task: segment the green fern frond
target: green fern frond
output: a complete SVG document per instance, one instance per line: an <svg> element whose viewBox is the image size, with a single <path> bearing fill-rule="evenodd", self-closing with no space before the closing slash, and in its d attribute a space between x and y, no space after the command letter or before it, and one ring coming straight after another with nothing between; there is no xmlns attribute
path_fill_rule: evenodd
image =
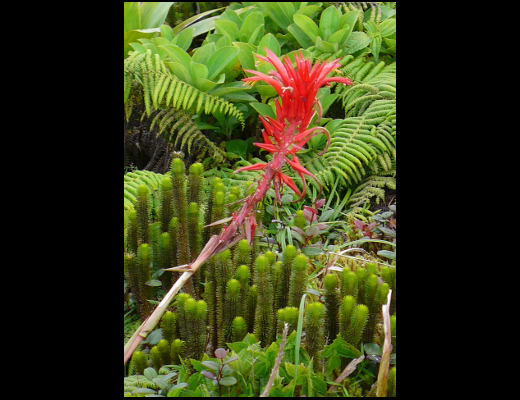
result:
<svg viewBox="0 0 520 400"><path fill-rule="evenodd" d="M389 171L381 175L372 176L359 186L350 198L349 205L352 209L358 210L364 207L368 203L375 199L376 204L385 203L386 189L393 190L397 190L396 177L395 179L396 172L394 169L393 171Z"/></svg>
<svg viewBox="0 0 520 400"><path fill-rule="evenodd" d="M178 79L175 75L171 73L160 58L159 54L152 54L151 49L145 54L134 53L124 62L125 84L125 105L128 100L136 77L142 87L144 103L147 115L151 116L152 112L162 109L174 108L178 110L183 110L192 114L197 114L203 111L207 114L220 112L227 116L234 117L245 127L245 120L243 115L233 104L215 96L203 92L191 85Z"/></svg>

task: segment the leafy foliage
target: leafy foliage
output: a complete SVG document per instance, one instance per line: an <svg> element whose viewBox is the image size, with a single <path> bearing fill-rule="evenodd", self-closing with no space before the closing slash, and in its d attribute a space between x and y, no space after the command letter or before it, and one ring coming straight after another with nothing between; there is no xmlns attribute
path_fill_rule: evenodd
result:
<svg viewBox="0 0 520 400"><path fill-rule="evenodd" d="M265 192L265 204L259 204L239 232L248 239L207 262L169 306L160 328L150 333L125 370L124 397L259 397L266 389L272 397L375 397L382 360L388 356L381 307L392 289L390 308L393 352L388 378L388 396L396 397L396 221L395 214L397 122L396 89L396 2L352 3L241 3L136 3L125 3L124 113L125 121L125 344L136 328L137 319L145 320L177 277L169 268L190 263L213 235L226 236L219 223L235 220L242 196L253 195L258 188L250 183L261 180L259 170L272 162L276 137L287 132L272 122L280 112L276 98L290 99L291 82L278 90L262 82L245 88L240 80L257 81L250 76L273 77L270 63L255 63L255 54L263 58L287 56L294 66L299 57L320 62L339 60L340 68L332 72L335 80L352 80L353 86L336 85L320 90L318 96L323 109L309 110L310 125L320 127L306 136L277 176L291 187L281 191L283 184ZM126 172L138 166L129 164L128 148L143 159L145 139L150 143L145 171ZM263 133L256 121L259 114L267 122L263 127L274 132ZM186 168L198 161L211 169L203 173L201 164L194 164L188 176ZM305 176L317 177L310 185L308 199ZM280 335L286 322L290 336ZM260 152L252 146L264 139ZM327 199L321 200L321 183ZM177 150L187 154L183 162ZM245 173L233 175L238 168Z"/></svg>

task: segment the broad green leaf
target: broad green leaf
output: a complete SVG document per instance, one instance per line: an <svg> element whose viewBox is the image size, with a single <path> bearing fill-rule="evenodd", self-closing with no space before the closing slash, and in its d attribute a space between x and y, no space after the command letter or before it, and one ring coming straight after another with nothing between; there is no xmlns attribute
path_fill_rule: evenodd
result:
<svg viewBox="0 0 520 400"><path fill-rule="evenodd" d="M255 87L258 92L262 97L262 102L265 103L270 99L278 96L278 94L275 89L271 86L269 85L257 84Z"/></svg>
<svg viewBox="0 0 520 400"><path fill-rule="evenodd" d="M130 43L138 42L139 39L147 38L150 39L156 35L159 30L134 30L127 32L125 32L124 37L124 58L128 58L128 52L132 51L132 47L131 47Z"/></svg>
<svg viewBox="0 0 520 400"><path fill-rule="evenodd" d="M210 10L205 12L188 19L182 22L174 28L173 27L173 32L174 34L178 34L180 32L184 29L198 21L203 18L204 18L209 15L213 14L222 10L224 8L218 8L220 9ZM220 18L220 16L216 17L213 18ZM192 28L195 26L191 26Z"/></svg>
<svg viewBox="0 0 520 400"><path fill-rule="evenodd" d="M316 42L316 49L317 49L323 53L334 53L338 51L339 49L339 44L337 43L333 43L325 42L322 38L318 36Z"/></svg>
<svg viewBox="0 0 520 400"><path fill-rule="evenodd" d="M240 81L241 82L233 82L226 85L218 89L211 93L212 94L219 97L234 93L241 92L248 90L244 85L244 83Z"/></svg>
<svg viewBox="0 0 520 400"><path fill-rule="evenodd" d="M140 11L138 2L124 2L124 33L135 30L141 29Z"/></svg>
<svg viewBox="0 0 520 400"><path fill-rule="evenodd" d="M168 44L160 47L166 52L173 62L179 63L185 67L187 71L190 71L192 62L191 57L183 49L176 45Z"/></svg>
<svg viewBox="0 0 520 400"><path fill-rule="evenodd" d="M240 26L241 28L243 22L242 22L241 18L236 11L233 10L228 7L225 12L221 14L221 20L226 20L235 23L240 30Z"/></svg>
<svg viewBox="0 0 520 400"><path fill-rule="evenodd" d="M261 116L266 117L270 117L275 120L277 119L275 110L270 106L262 103L252 103L250 104Z"/></svg>
<svg viewBox="0 0 520 400"><path fill-rule="evenodd" d="M194 62L202 64L207 65L207 63L211 57L216 51L216 47L214 43L210 43L203 46L197 49L193 55L192 59L193 61Z"/></svg>
<svg viewBox="0 0 520 400"><path fill-rule="evenodd" d="M241 42L236 42L232 44L238 49L238 57L243 69L246 70L255 70L255 58L253 53L256 52L256 47L250 44Z"/></svg>
<svg viewBox="0 0 520 400"><path fill-rule="evenodd" d="M288 31L292 34L301 47L307 49L316 44L309 38L309 36L298 26L299 25L293 24L288 27Z"/></svg>
<svg viewBox="0 0 520 400"><path fill-rule="evenodd" d="M387 258L394 261L397 261L396 253L394 252L392 252L384 250L377 253L381 257Z"/></svg>
<svg viewBox="0 0 520 400"><path fill-rule="evenodd" d="M179 35L174 38L174 40L173 44L175 44L183 50L188 52L188 50L192 44L193 40L193 37L194 29L190 28L183 30Z"/></svg>
<svg viewBox="0 0 520 400"><path fill-rule="evenodd" d="M224 47L211 56L211 57L208 61L207 65L209 73L208 79L212 80L224 71L228 66L231 63L236 59L238 62L238 49L234 47Z"/></svg>
<svg viewBox="0 0 520 400"><path fill-rule="evenodd" d="M340 29L347 29L348 33L348 38L351 35L358 23L358 19L359 13L358 11L352 11L348 13L347 13L341 17L340 22Z"/></svg>
<svg viewBox="0 0 520 400"><path fill-rule="evenodd" d="M364 24L365 28L369 34L373 35L377 35L379 33L378 31L378 27L375 23L374 21L369 21L365 23Z"/></svg>
<svg viewBox="0 0 520 400"><path fill-rule="evenodd" d="M256 30L249 36L245 35L241 36L241 40L248 43L253 45L258 46L259 43L261 39L265 34L265 27L263 26L258 26Z"/></svg>
<svg viewBox="0 0 520 400"><path fill-rule="evenodd" d="M221 16L215 16L202 21L200 21L190 26L190 27L194 29L194 37L204 34L208 33L209 32L215 30L215 21L219 20Z"/></svg>
<svg viewBox="0 0 520 400"><path fill-rule="evenodd" d="M215 20L215 25L216 33L221 34L227 36L230 40L232 42L236 41L239 37L239 30L237 25L233 22L228 20L221 19L216 21Z"/></svg>
<svg viewBox="0 0 520 400"><path fill-rule="evenodd" d="M191 69L191 75L195 82L198 79L207 79L208 77L209 72L207 66L203 65L204 64L194 63L192 62L190 67Z"/></svg>
<svg viewBox="0 0 520 400"><path fill-rule="evenodd" d="M161 36L170 42L174 39L174 36L173 31L171 27L165 24L163 24L160 29L161 31Z"/></svg>
<svg viewBox="0 0 520 400"><path fill-rule="evenodd" d="M164 22L172 5L176 2L143 2L141 6L141 29L157 28L161 26Z"/></svg>
<svg viewBox="0 0 520 400"><path fill-rule="evenodd" d="M298 15L294 15L294 21L303 32L314 42L316 42L317 38L321 33L319 28L313 20L308 17L304 15L296 14Z"/></svg>
<svg viewBox="0 0 520 400"><path fill-rule="evenodd" d="M341 29L333 34L329 37L328 42L333 43L337 43L341 49L342 48L344 44L348 38L348 35L350 35L350 33L348 29Z"/></svg>
<svg viewBox="0 0 520 400"><path fill-rule="evenodd" d="M279 25L282 29L287 30L288 26L292 23L292 17L296 11L293 6L292 14L288 6L282 6L292 3L272 2L260 2L262 3L257 3L259 7L266 11L270 18ZM288 10L289 12L285 11Z"/></svg>
<svg viewBox="0 0 520 400"><path fill-rule="evenodd" d="M239 33L239 37L241 41L250 43L255 44L259 34L260 34L260 37L264 36L265 30L265 20L263 16L260 12L253 12L245 20Z"/></svg>
<svg viewBox="0 0 520 400"><path fill-rule="evenodd" d="M325 10L322 14L320 22L320 28L322 33L321 37L325 40L329 40L329 36L325 34L325 30L329 30L332 33L337 31L340 27L340 12L335 6L331 6Z"/></svg>
<svg viewBox="0 0 520 400"><path fill-rule="evenodd" d="M263 56L267 55L265 48L267 48L277 55L279 58L281 54L281 49L280 44L276 37L271 34L268 34L263 37L258 46L258 54ZM270 70L274 67L270 66Z"/></svg>
<svg viewBox="0 0 520 400"><path fill-rule="evenodd" d="M194 86L201 91L205 93L207 93L219 86L219 84L210 80L202 78L198 78L194 81L193 86Z"/></svg>
<svg viewBox="0 0 520 400"><path fill-rule="evenodd" d="M311 5L309 6L305 6L296 11L296 14L300 14L305 15L310 18L313 19L314 15L320 10L321 10L321 7L317 5Z"/></svg>
<svg viewBox="0 0 520 400"><path fill-rule="evenodd" d="M219 35L220 37L215 44L216 45L216 49L218 50L225 47L229 47L232 46L233 41L231 40L229 36L225 35ZM216 36L218 36L217 35L213 35Z"/></svg>
<svg viewBox="0 0 520 400"><path fill-rule="evenodd" d="M397 30L396 24L396 20L394 19L389 19L379 24L379 29L381 33L381 35L385 38L389 37L395 34Z"/></svg>
<svg viewBox="0 0 520 400"><path fill-rule="evenodd" d="M382 13L382 21L384 21L395 16L396 14L396 10L391 8L387 6L380 6Z"/></svg>
<svg viewBox="0 0 520 400"><path fill-rule="evenodd" d="M173 74L179 78L181 80L192 85L193 85L193 81L190 74L189 69L187 69L181 64L177 62L165 62L165 63Z"/></svg>
<svg viewBox="0 0 520 400"><path fill-rule="evenodd" d="M146 50L144 46L139 43L135 43L135 42L130 44L131 48L133 48L133 49L141 54L145 54L146 52Z"/></svg>

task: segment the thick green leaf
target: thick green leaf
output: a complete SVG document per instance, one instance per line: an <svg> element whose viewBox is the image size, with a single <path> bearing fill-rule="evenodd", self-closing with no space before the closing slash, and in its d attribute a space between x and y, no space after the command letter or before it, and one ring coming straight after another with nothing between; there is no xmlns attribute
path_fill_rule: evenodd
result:
<svg viewBox="0 0 520 400"><path fill-rule="evenodd" d="M322 38L318 36L316 42L316 49L317 49L323 53L334 53L338 51L339 49L339 44L337 43L333 43L325 42Z"/></svg>
<svg viewBox="0 0 520 400"><path fill-rule="evenodd" d="M239 29L237 25L233 22L228 20L222 19L215 21L215 28L217 34L221 34L228 37L232 43L239 38Z"/></svg>
<svg viewBox="0 0 520 400"><path fill-rule="evenodd" d="M256 47L250 44L246 43L238 42L232 43L238 50L238 57L243 69L246 70L255 70L255 58L253 53L256 52Z"/></svg>
<svg viewBox="0 0 520 400"><path fill-rule="evenodd" d="M139 2L124 2L124 33L135 30L141 29L140 13L139 6Z"/></svg>
<svg viewBox="0 0 520 400"><path fill-rule="evenodd" d="M169 11L171 7L176 2L143 2L141 6L141 29L158 28L164 23Z"/></svg>
<svg viewBox="0 0 520 400"><path fill-rule="evenodd" d="M170 26L163 24L160 29L161 31L161 36L170 42L172 42L174 38L174 36L172 28Z"/></svg>
<svg viewBox="0 0 520 400"><path fill-rule="evenodd" d="M159 46L166 52L173 62L179 63L185 67L188 72L191 68L192 61L191 57L181 48L176 45L171 44L167 45Z"/></svg>
<svg viewBox="0 0 520 400"><path fill-rule="evenodd" d="M208 79L212 80L220 74L236 59L235 64L238 60L238 49L235 47L224 47L219 50L214 54L211 57L208 61L207 65L209 73Z"/></svg>
<svg viewBox="0 0 520 400"><path fill-rule="evenodd" d="M194 35L193 37L194 30L193 28L189 28L184 30L179 34L179 35L174 38L174 40L173 44L175 44L185 51L189 51L188 50L192 44Z"/></svg>
<svg viewBox="0 0 520 400"><path fill-rule="evenodd" d="M250 104L261 116L266 117L270 117L275 120L277 119L276 114L276 113L271 106L261 103L256 102L258 103L252 103Z"/></svg>
<svg viewBox="0 0 520 400"><path fill-rule="evenodd" d="M316 44L310 39L310 37L298 26L299 25L293 24L288 27L288 31L292 34L301 47L307 49Z"/></svg>
<svg viewBox="0 0 520 400"><path fill-rule="evenodd" d="M210 10L205 12L197 15L182 22L173 29L173 34L177 34L183 30L184 29L193 24L201 19L206 17L207 16L215 13L218 12L224 8L218 8L220 9ZM216 16L218 17L213 17L216 18L220 18L220 16ZM191 26L192 28L195 26Z"/></svg>
<svg viewBox="0 0 520 400"><path fill-rule="evenodd" d="M137 42L141 39L145 38L150 39L154 37L160 29L153 30L134 30L127 32L125 32L124 37L124 58L128 58L128 52L132 51L131 43Z"/></svg>
<svg viewBox="0 0 520 400"><path fill-rule="evenodd" d="M350 35L350 33L348 29L341 29L336 32L329 37L328 41L329 43L338 44L339 47L343 47L344 44L348 38L348 35Z"/></svg>
<svg viewBox="0 0 520 400"><path fill-rule="evenodd" d="M177 62L165 62L165 63L173 74L175 75L181 80L191 85L195 84L194 83L191 77L190 70L185 68L185 66Z"/></svg>
<svg viewBox="0 0 520 400"><path fill-rule="evenodd" d="M347 29L348 31L348 38L351 35L358 23L358 21L359 11L352 11L348 13L347 13L341 17L340 22L340 29Z"/></svg>
<svg viewBox="0 0 520 400"><path fill-rule="evenodd" d="M296 11L292 3L276 2L260 2L262 3L257 3L259 7L266 11L270 18L279 25L282 29L287 30L288 26L293 22L292 17ZM292 5L292 9L290 8Z"/></svg>
<svg viewBox="0 0 520 400"><path fill-rule="evenodd" d="M340 12L335 6L331 6L325 10L322 14L320 22L320 29L322 34L322 38L327 41L329 39L329 35L325 35L327 29L331 34L337 31L340 27Z"/></svg>
<svg viewBox="0 0 520 400"><path fill-rule="evenodd" d="M267 48L277 55L279 58L281 53L281 49L280 44L276 37L271 34L268 34L263 37L258 46L258 54L263 55L263 56L267 55L265 48ZM269 70L273 69L272 65Z"/></svg>
<svg viewBox="0 0 520 400"><path fill-rule="evenodd" d="M313 20L308 17L304 15L296 14L298 15L294 15L294 21L303 32L314 42L316 43L317 37L321 35L320 29Z"/></svg>
<svg viewBox="0 0 520 400"><path fill-rule="evenodd" d="M303 2L302 5L303 7L298 10L297 9L296 14L300 14L305 15L312 19L314 19L314 15L320 10L321 10L321 6L316 5L304 6L303 6Z"/></svg>
<svg viewBox="0 0 520 400"><path fill-rule="evenodd" d="M210 43L203 46L197 49L193 55L192 59L193 61L194 62L206 65L211 57L216 51L216 46L214 43Z"/></svg>
<svg viewBox="0 0 520 400"><path fill-rule="evenodd" d="M194 63L192 61L190 69L191 68L190 72L193 79L195 81L198 79L207 79L208 77L209 72L207 66L206 66L202 64Z"/></svg>
<svg viewBox="0 0 520 400"><path fill-rule="evenodd" d="M248 15L243 24L240 30L239 35L240 40L246 42L255 44L250 38L255 34L255 36L258 35L258 32L262 32L260 36L264 36L265 30L265 20L261 12L253 12Z"/></svg>

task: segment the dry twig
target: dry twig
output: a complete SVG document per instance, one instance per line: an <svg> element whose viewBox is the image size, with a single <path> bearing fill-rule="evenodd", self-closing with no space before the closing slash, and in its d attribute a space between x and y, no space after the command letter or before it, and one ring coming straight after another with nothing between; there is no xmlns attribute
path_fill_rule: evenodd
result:
<svg viewBox="0 0 520 400"><path fill-rule="evenodd" d="M274 384L275 380L278 375L284 355L284 351L287 341L289 330L289 324L285 324L284 332L283 333L283 337L280 348L278 356L269 381L266 387L264 393L259 397L268 397L271 390Z"/></svg>

